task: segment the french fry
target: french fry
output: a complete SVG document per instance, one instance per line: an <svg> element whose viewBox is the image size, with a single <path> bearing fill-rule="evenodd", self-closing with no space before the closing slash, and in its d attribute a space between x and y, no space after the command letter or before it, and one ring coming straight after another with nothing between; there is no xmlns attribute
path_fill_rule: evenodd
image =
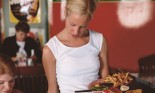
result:
<svg viewBox="0 0 155 93"><path fill-rule="evenodd" d="M110 76L110 75L106 77L103 81L105 83L110 83L108 82L113 83L113 87L117 87L125 84L128 84L132 79L129 75L129 73L116 73L114 74Z"/></svg>

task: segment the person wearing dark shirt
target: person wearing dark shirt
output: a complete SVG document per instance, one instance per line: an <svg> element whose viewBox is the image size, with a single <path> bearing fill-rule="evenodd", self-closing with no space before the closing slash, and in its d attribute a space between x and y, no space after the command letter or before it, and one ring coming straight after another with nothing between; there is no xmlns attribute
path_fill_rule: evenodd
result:
<svg viewBox="0 0 155 93"><path fill-rule="evenodd" d="M7 37L3 42L2 47L2 51L1 49L2 53L3 53L9 56L10 56L13 61L17 62L19 57L18 56L19 53L23 55L21 56L25 56L27 58L31 58L38 63L41 63L42 52L39 46L38 46L36 41L32 38L27 36L27 32L28 34L30 30L30 27L28 23L24 21L20 21L16 24L15 28L16 32L14 36ZM32 58L31 54L32 50L34 50L34 54Z"/></svg>

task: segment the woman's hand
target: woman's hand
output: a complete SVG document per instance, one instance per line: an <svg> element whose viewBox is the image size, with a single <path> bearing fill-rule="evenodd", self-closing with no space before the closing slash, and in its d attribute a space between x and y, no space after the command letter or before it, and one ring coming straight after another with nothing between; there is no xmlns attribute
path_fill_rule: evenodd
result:
<svg viewBox="0 0 155 93"><path fill-rule="evenodd" d="M100 83L102 83L103 79L102 77L101 79L99 79L95 81L94 81L88 85L89 90L90 89L94 86Z"/></svg>

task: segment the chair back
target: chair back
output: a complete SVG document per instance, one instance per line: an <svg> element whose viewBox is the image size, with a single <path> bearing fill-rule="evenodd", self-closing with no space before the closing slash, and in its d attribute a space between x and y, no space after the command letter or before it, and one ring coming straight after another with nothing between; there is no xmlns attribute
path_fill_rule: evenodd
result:
<svg viewBox="0 0 155 93"><path fill-rule="evenodd" d="M17 72L17 77L15 79L15 89L17 89L21 90L25 93L47 93L47 80L45 75L44 70L42 65L36 65L38 66L33 66L21 67L17 67L18 73Z"/></svg>
<svg viewBox="0 0 155 93"><path fill-rule="evenodd" d="M140 59L139 60L139 73L142 74L151 75L155 75L155 54L153 54L148 56L147 56Z"/></svg>

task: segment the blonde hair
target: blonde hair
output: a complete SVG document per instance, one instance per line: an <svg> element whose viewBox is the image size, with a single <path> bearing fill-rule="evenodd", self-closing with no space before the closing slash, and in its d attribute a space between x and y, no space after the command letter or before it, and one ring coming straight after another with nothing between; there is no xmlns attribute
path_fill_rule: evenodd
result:
<svg viewBox="0 0 155 93"><path fill-rule="evenodd" d="M66 7L66 16L71 13L76 13L82 15L87 15L91 17L92 19L93 13L94 12L96 8L97 0L67 0Z"/></svg>
<svg viewBox="0 0 155 93"><path fill-rule="evenodd" d="M0 75L4 74L8 74L14 77L16 73L16 70L14 62L12 61L10 57L6 56L7 55L0 54Z"/></svg>

